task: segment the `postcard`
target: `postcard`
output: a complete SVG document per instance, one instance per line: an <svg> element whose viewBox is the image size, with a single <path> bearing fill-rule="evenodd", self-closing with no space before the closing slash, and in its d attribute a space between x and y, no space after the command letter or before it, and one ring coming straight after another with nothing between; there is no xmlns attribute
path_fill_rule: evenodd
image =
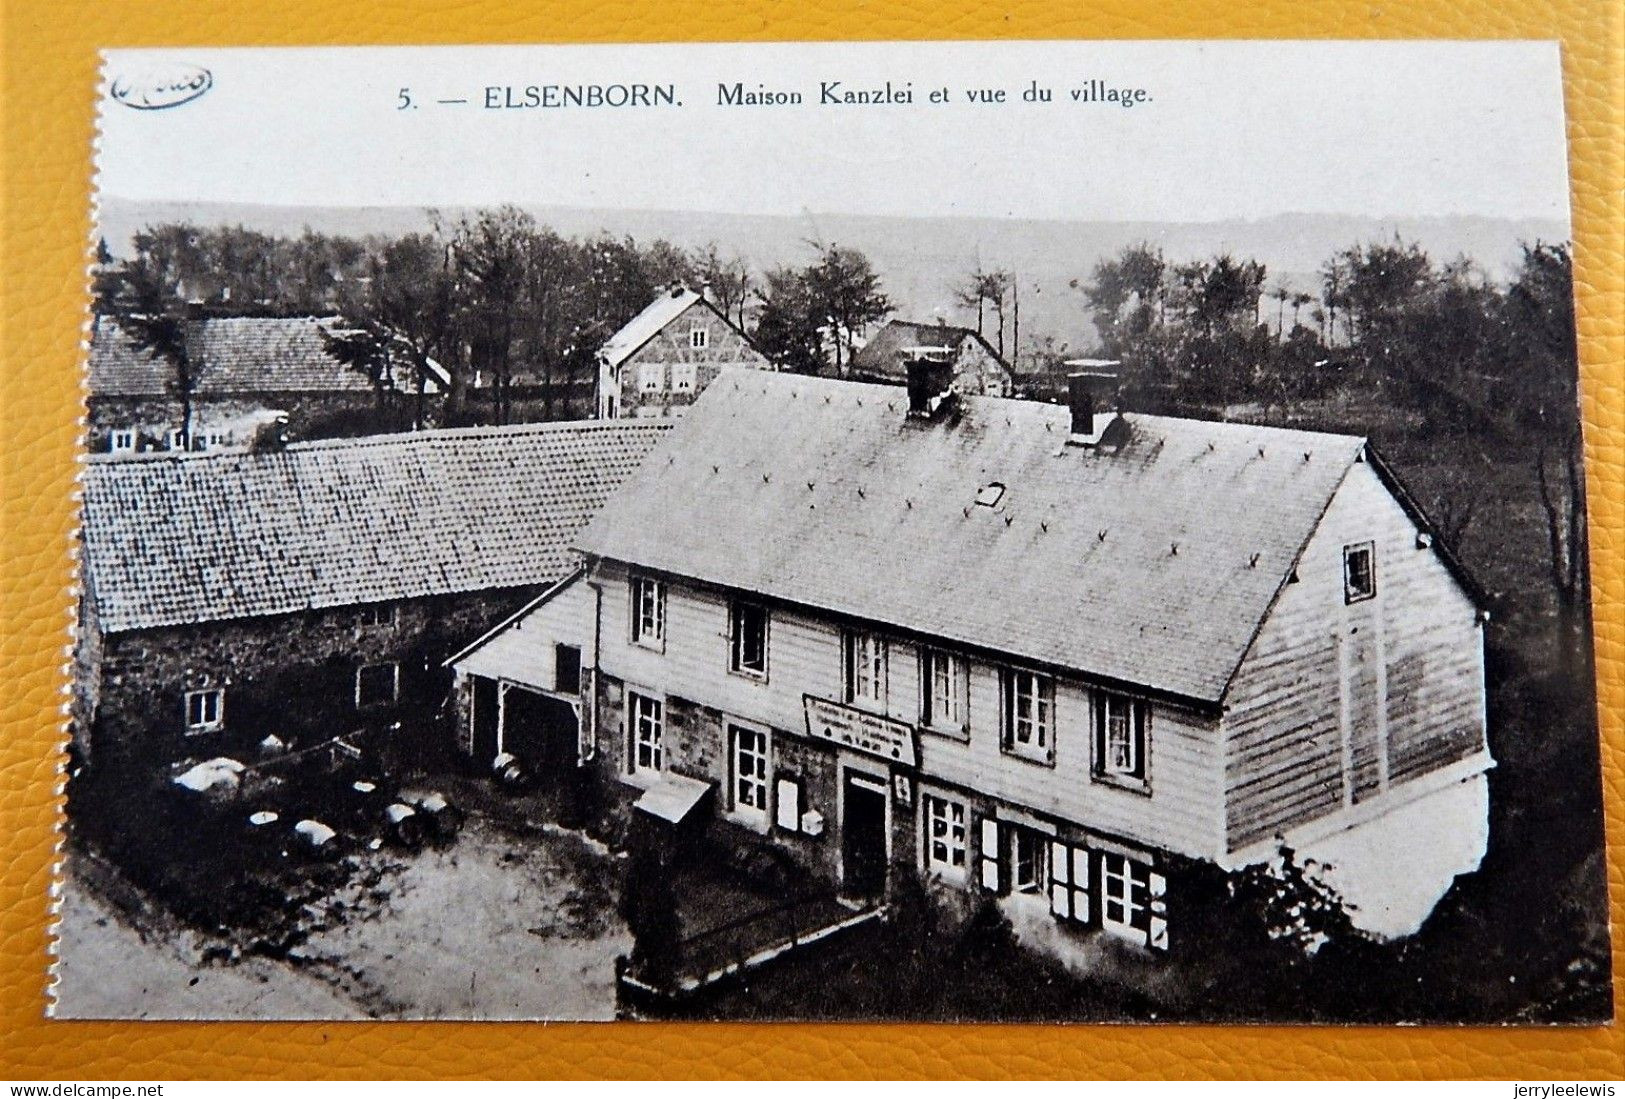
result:
<svg viewBox="0 0 1625 1099"><path fill-rule="evenodd" d="M623 1019L1568 1024L1608 1021L1612 999L1562 86L1551 42L1062 42L109 50L100 93L80 559L54 1012L59 1018L601 1020Z"/></svg>

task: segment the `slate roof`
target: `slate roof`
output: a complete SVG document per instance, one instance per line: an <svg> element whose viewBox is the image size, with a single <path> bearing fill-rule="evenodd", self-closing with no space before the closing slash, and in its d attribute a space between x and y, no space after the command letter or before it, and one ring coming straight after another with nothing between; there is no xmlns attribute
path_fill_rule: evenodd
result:
<svg viewBox="0 0 1625 1099"><path fill-rule="evenodd" d="M1065 445L1070 414L1063 406L987 397L962 397L960 416L929 423L905 419L906 398L894 387L730 370L705 391L657 454L626 482L584 530L576 544L590 554L787 601L1206 704L1219 703L1251 639L1363 444L1359 437L1131 414L1122 446L1093 449ZM994 481L1006 486L995 507L977 505L978 492Z"/></svg>
<svg viewBox="0 0 1625 1099"><path fill-rule="evenodd" d="M189 322L189 349L194 363L201 363L195 392L203 397L266 392L370 392L370 383L363 372L327 354L320 330L343 325L339 318L209 317ZM112 318L99 316L92 339L88 375L92 397L160 397L169 394L172 369L158 357L138 349Z"/></svg>
<svg viewBox="0 0 1625 1099"><path fill-rule="evenodd" d="M905 348L919 346L948 346L956 351L967 338L980 344L989 356L1009 370L992 346L972 329L959 326L912 322L893 319L882 327L854 357L851 371L856 375L870 379L894 378L901 381L907 378L899 353Z"/></svg>
<svg viewBox="0 0 1625 1099"><path fill-rule="evenodd" d="M280 452L145 456L119 461L90 460L85 470L82 528L85 566L104 632L113 632L551 582L567 574L577 561L569 542L593 513L666 433L666 425L631 420L447 430L295 444Z"/></svg>

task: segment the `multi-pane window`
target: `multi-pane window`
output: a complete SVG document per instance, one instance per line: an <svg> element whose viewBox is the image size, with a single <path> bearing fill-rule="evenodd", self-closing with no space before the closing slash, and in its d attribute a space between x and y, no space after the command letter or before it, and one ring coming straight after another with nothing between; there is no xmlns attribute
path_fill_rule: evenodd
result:
<svg viewBox="0 0 1625 1099"><path fill-rule="evenodd" d="M391 603L372 603L361 606L357 612L360 625L368 627L391 626L395 624L396 618L396 606Z"/></svg>
<svg viewBox="0 0 1625 1099"><path fill-rule="evenodd" d="M392 662L362 666L357 669L355 695L357 708L362 709L394 703L398 696L398 666Z"/></svg>
<svg viewBox="0 0 1625 1099"><path fill-rule="evenodd" d="M697 369L694 363L674 363L671 369L672 389L673 393L693 393L696 387Z"/></svg>
<svg viewBox="0 0 1625 1099"><path fill-rule="evenodd" d="M642 363L638 368L639 387L642 392L647 393L659 392L664 389L665 373L665 363Z"/></svg>
<svg viewBox="0 0 1625 1099"><path fill-rule="evenodd" d="M1351 603L1371 598L1375 595L1374 543L1368 541L1344 546L1344 565L1345 601Z"/></svg>
<svg viewBox="0 0 1625 1099"><path fill-rule="evenodd" d="M1036 673L1013 669L1005 672L1004 693L1005 708L1003 745L1007 751L1041 761L1053 761L1054 717L1054 682L1052 678Z"/></svg>
<svg viewBox="0 0 1625 1099"><path fill-rule="evenodd" d="M1044 893L1047 887L1046 861L1047 847L1047 838L1026 828L1015 828L1012 846L1013 864L1011 887L1015 892L1032 893Z"/></svg>
<svg viewBox="0 0 1625 1099"><path fill-rule="evenodd" d="M855 631L847 633L845 645L846 650L845 693L847 701L877 707L884 707L886 700L886 646L883 638L871 632Z"/></svg>
<svg viewBox="0 0 1625 1099"><path fill-rule="evenodd" d="M1094 772L1097 776L1143 782L1147 776L1147 704L1140 700L1099 690L1094 697Z"/></svg>
<svg viewBox="0 0 1625 1099"><path fill-rule="evenodd" d="M730 609L730 669L735 672L758 678L765 678L767 674L768 610L762 606L744 602L734 602Z"/></svg>
<svg viewBox="0 0 1625 1099"><path fill-rule="evenodd" d="M114 453L127 453L134 452L136 448L136 434L134 430L128 429L115 429L110 435L110 451Z"/></svg>
<svg viewBox="0 0 1625 1099"><path fill-rule="evenodd" d="M692 349L699 350L707 348L709 344L709 329L704 323L696 323L691 326L689 334L689 342Z"/></svg>
<svg viewBox="0 0 1625 1099"><path fill-rule="evenodd" d="M922 798L922 807L925 820L925 861L927 871L962 880L965 875L968 853L966 808L964 804L935 795L926 794Z"/></svg>
<svg viewBox="0 0 1625 1099"><path fill-rule="evenodd" d="M224 690L219 688L188 691L185 696L184 705L186 733L198 733L210 731L220 728L223 724Z"/></svg>
<svg viewBox="0 0 1625 1099"><path fill-rule="evenodd" d="M961 734L968 726L968 663L960 656L937 649L921 649L923 699L921 724L938 731Z"/></svg>
<svg viewBox="0 0 1625 1099"><path fill-rule="evenodd" d="M1164 898L1165 881L1149 864L1122 855L1103 852L1100 857L1101 892L1100 911L1102 928L1120 937L1159 949L1167 947L1166 913Z"/></svg>
<svg viewBox="0 0 1625 1099"><path fill-rule="evenodd" d="M628 708L631 731L631 770L635 773L657 774L664 769L663 732L663 702L659 699L628 691Z"/></svg>
<svg viewBox="0 0 1625 1099"><path fill-rule="evenodd" d="M765 824L769 811L769 739L766 731L740 726L731 726L733 745L732 765L734 809L741 815Z"/></svg>
<svg viewBox="0 0 1625 1099"><path fill-rule="evenodd" d="M647 577L635 577L632 581L632 639L636 644L663 650L665 638L666 587L662 581Z"/></svg>

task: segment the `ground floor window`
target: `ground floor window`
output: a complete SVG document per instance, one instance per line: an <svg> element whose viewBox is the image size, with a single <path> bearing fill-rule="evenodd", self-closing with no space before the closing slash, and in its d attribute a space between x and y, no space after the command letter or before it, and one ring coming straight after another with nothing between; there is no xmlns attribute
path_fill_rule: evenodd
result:
<svg viewBox="0 0 1625 1099"><path fill-rule="evenodd" d="M1103 852L1100 856L1101 876L1101 924L1106 930L1123 938L1164 950L1167 943L1164 896L1164 879L1147 863L1117 854Z"/></svg>
<svg viewBox="0 0 1625 1099"><path fill-rule="evenodd" d="M966 809L965 804L932 794L922 796L922 810L925 823L925 863L927 871L955 880L963 880L966 870L968 850Z"/></svg>
<svg viewBox="0 0 1625 1099"><path fill-rule="evenodd" d="M200 733L219 729L223 724L223 712L224 690L219 688L188 691L185 697L185 720L187 733Z"/></svg>
<svg viewBox="0 0 1625 1099"><path fill-rule="evenodd" d="M1091 875L1088 848L1052 839L1050 843L1050 898L1052 914L1060 919L1086 924L1091 920L1090 894Z"/></svg>
<svg viewBox="0 0 1625 1099"><path fill-rule="evenodd" d="M1031 893L1043 893L1047 885L1047 845L1043 836L1027 828L1014 828L1011 888L1014 892Z"/></svg>
<svg viewBox="0 0 1625 1099"><path fill-rule="evenodd" d="M357 709L391 704L397 700L399 683L398 665L390 663L360 666L357 670L355 696Z"/></svg>
<svg viewBox="0 0 1625 1099"><path fill-rule="evenodd" d="M765 731L742 726L731 726L733 787L734 808L737 813L765 825L769 810L769 738Z"/></svg>
<svg viewBox="0 0 1625 1099"><path fill-rule="evenodd" d="M664 768L663 737L663 701L636 693L628 692L629 721L632 734L631 769L635 773L660 773Z"/></svg>

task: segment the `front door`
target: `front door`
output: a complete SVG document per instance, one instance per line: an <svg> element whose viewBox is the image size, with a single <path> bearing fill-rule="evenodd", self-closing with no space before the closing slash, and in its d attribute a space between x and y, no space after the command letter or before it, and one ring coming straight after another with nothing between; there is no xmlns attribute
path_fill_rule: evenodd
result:
<svg viewBox="0 0 1625 1099"><path fill-rule="evenodd" d="M883 778L847 771L845 779L842 827L843 883L846 895L858 897L875 897L884 893L886 882L886 826L888 785Z"/></svg>

